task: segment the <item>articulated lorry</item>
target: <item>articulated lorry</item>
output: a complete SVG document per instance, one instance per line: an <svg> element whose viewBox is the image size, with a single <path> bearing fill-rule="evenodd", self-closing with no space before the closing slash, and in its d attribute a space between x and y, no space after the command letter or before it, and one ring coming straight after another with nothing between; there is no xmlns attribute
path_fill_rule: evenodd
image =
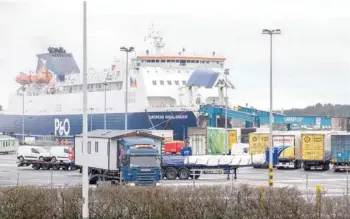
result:
<svg viewBox="0 0 350 219"><path fill-rule="evenodd" d="M277 162L273 162L274 166L278 168L278 169L283 168L290 168L297 169L301 167L300 146L300 132L284 132L275 131L273 134L273 147L276 148L276 154L278 154ZM254 155L261 154L265 153L269 146L269 133L265 132L258 132L254 133L249 133L249 154ZM267 164L260 166L255 164L255 167L267 167Z"/></svg>
<svg viewBox="0 0 350 219"><path fill-rule="evenodd" d="M303 169L306 170L316 169L329 170L332 156L331 155L331 136L335 134L339 134L339 132L324 131L326 132L306 132L301 134L301 157L303 164Z"/></svg>
<svg viewBox="0 0 350 219"><path fill-rule="evenodd" d="M341 171L341 170L345 171L349 171L350 169L350 133L343 133L341 134L333 134L331 137L331 154L332 158L331 163L333 164L333 168L335 172Z"/></svg>
<svg viewBox="0 0 350 219"><path fill-rule="evenodd" d="M88 153L83 153L82 142L82 136L75 136L75 150L76 158L75 163L81 167L83 166L84 160L88 159L89 173L89 180L90 184L95 184L99 181L108 181L114 184L123 184L140 186L153 185L158 185L161 176L160 157L159 151L155 145L155 141L151 138L143 137L115 137L106 139L102 138L89 138L88 143ZM91 143L94 142L95 150L91 150Z"/></svg>

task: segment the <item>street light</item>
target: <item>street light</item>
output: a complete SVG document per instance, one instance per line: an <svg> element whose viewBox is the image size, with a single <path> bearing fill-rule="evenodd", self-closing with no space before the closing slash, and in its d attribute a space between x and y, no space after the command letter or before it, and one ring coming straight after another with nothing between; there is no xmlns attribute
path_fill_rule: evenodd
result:
<svg viewBox="0 0 350 219"><path fill-rule="evenodd" d="M262 32L262 34L266 34L270 35L270 106L269 125L269 171L269 186L272 187L273 185L273 142L272 127L273 121L272 103L273 99L272 94L273 90L272 92L272 36L275 34L281 34L281 30L279 29L270 29L272 30L267 29L263 29Z"/></svg>
<svg viewBox="0 0 350 219"><path fill-rule="evenodd" d="M22 93L22 143L24 146L25 140L24 128L25 124L25 93L26 87L24 85L21 87Z"/></svg>
<svg viewBox="0 0 350 219"><path fill-rule="evenodd" d="M225 94L225 128L226 136L225 140L226 146L226 153L227 155L229 151L228 138L227 125L228 127L227 121L228 123L227 118L228 120L227 115L228 117L227 113L228 109L227 110L228 104L228 98L227 94L228 84L227 77L229 74L229 69L225 69L224 71L225 77L225 89L226 87Z"/></svg>
<svg viewBox="0 0 350 219"><path fill-rule="evenodd" d="M128 122L127 118L128 110L128 53L134 51L134 47L128 47L130 48L122 47L121 46L120 51L126 52L126 71L125 88L125 130L129 129L128 128Z"/></svg>

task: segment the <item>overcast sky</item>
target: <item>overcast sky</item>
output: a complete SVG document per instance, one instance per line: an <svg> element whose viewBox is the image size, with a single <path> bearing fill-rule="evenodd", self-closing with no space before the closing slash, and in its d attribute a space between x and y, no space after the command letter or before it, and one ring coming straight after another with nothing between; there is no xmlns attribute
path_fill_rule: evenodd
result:
<svg viewBox="0 0 350 219"><path fill-rule="evenodd" d="M163 33L169 51L178 52L184 46L189 53L211 56L212 51L216 51L217 56L227 57L226 67L231 69L230 78L236 87L234 94L231 98L234 103L242 105L246 103L258 108L269 109L269 37L260 33L263 28L280 28L283 34L274 37L274 109L308 106L318 102L331 103L350 104L350 73L349 69L350 53L350 1L295 0L291 1L274 0L240 1L229 0L225 1L181 0L174 1L150 0L128 0L124 1L88 1L88 67L99 69L108 68L114 59L121 57L120 46L135 46L138 51L143 50L144 37L152 23ZM7 106L9 94L19 86L13 80L20 71L34 70L36 66L36 53L46 52L47 46L62 46L69 52L73 53L81 69L82 67L82 1L50 1L19 1L12 3L0 0L0 75L0 104Z"/></svg>

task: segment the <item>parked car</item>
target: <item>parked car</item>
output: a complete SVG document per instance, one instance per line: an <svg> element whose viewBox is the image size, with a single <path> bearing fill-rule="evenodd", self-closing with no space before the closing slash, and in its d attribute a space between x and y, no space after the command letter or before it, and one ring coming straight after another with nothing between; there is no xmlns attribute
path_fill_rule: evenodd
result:
<svg viewBox="0 0 350 219"><path fill-rule="evenodd" d="M72 147L68 146L52 146L50 149L50 151L51 161L54 162L58 161L61 162L72 162L74 159L74 153Z"/></svg>
<svg viewBox="0 0 350 219"><path fill-rule="evenodd" d="M36 146L20 146L17 151L17 159L21 162L23 162L27 160L29 161L30 160L46 161L51 159L50 154L49 152L42 147Z"/></svg>

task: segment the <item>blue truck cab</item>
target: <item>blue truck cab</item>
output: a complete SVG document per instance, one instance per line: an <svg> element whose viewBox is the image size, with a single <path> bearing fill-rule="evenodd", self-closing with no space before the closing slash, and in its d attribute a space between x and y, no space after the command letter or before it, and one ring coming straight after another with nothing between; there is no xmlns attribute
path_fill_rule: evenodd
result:
<svg viewBox="0 0 350 219"><path fill-rule="evenodd" d="M124 182L129 185L145 186L150 185L158 185L160 180L161 172L161 166L159 150L155 147L155 143L153 139L147 138L141 138L127 137L123 138L119 141L120 165L120 171Z"/></svg>

